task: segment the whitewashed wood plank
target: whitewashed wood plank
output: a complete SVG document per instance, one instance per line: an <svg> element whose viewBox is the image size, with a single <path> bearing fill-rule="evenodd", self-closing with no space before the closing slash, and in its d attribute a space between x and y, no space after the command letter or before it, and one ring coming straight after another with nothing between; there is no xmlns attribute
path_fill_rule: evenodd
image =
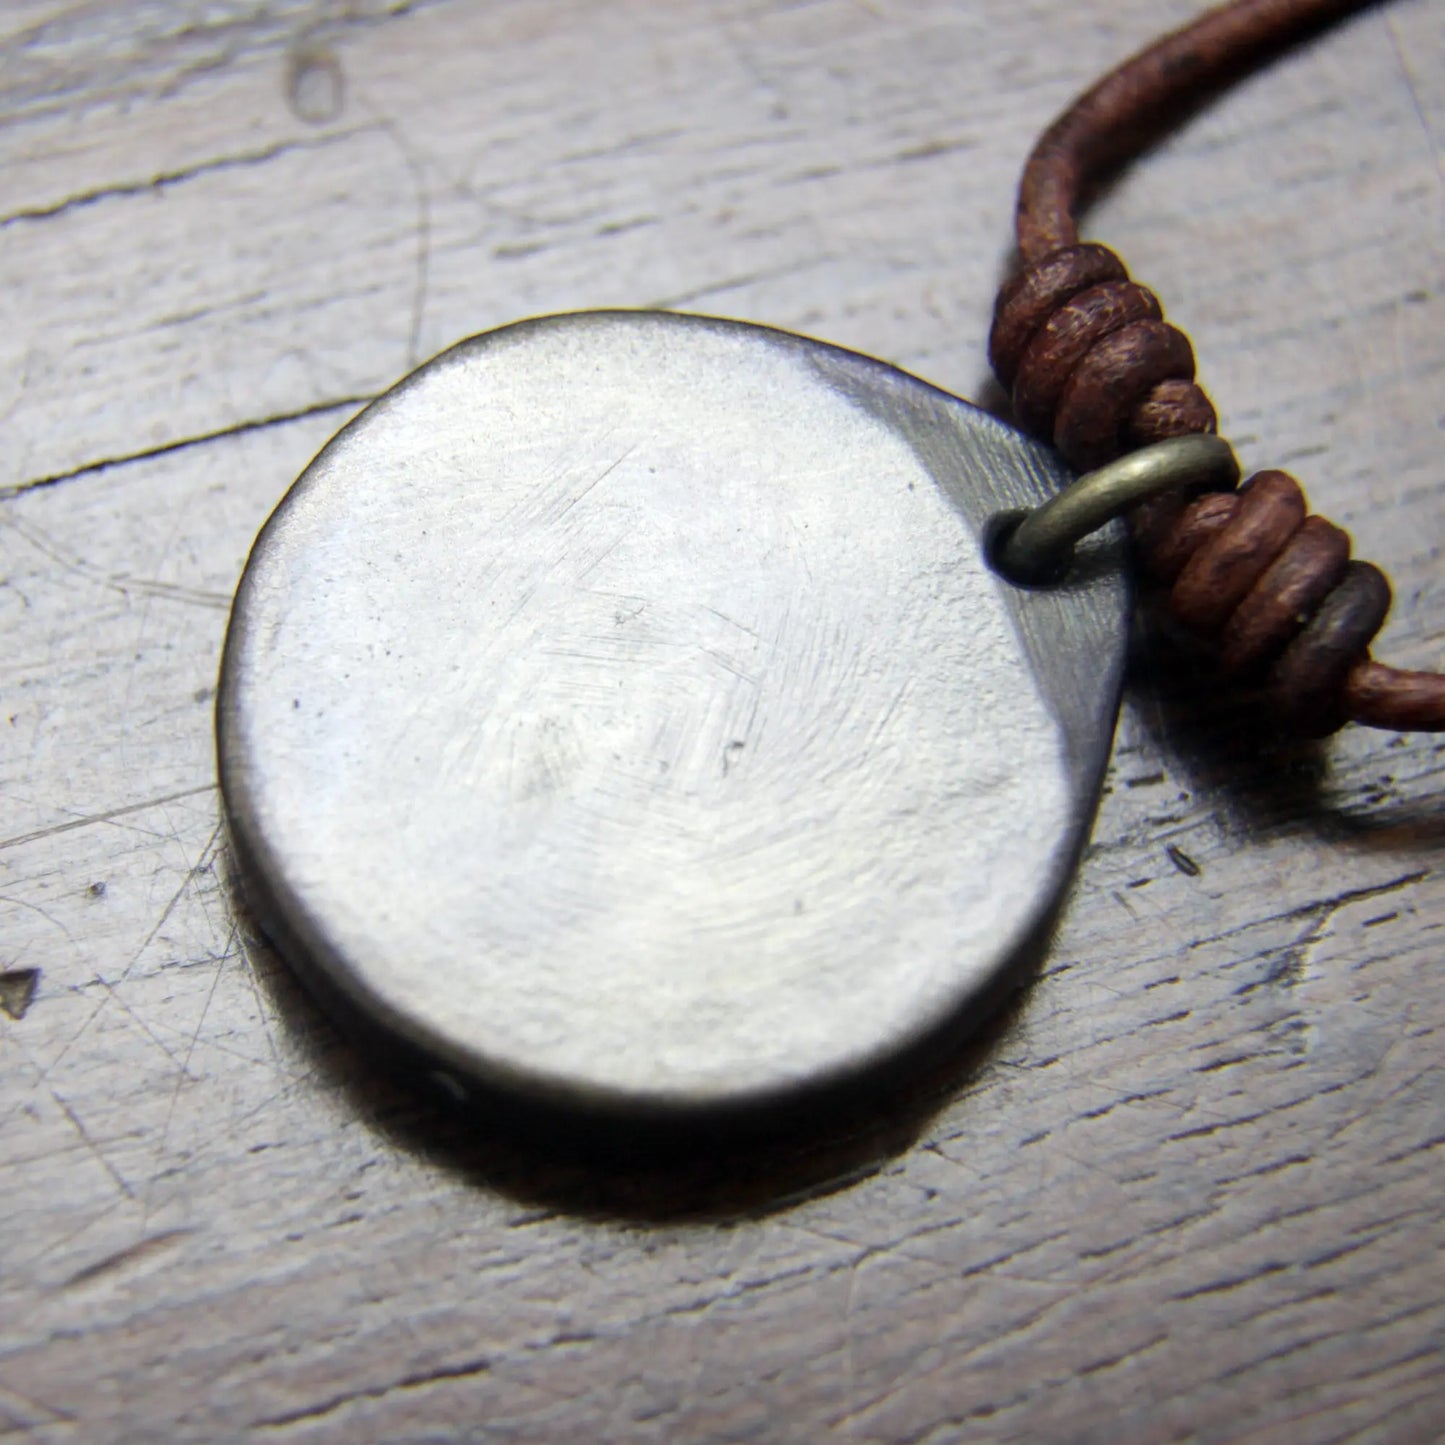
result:
<svg viewBox="0 0 1445 1445"><path fill-rule="evenodd" d="M0 501L0 967L41 971L24 1018L0 1017L0 1159L10 1166L0 1243L0 1417L43 1438L220 1438L257 1428L315 1440L469 1435L481 1421L508 1439L901 1439L1430 1438L1439 1420L1438 1198L1442 747L1429 739L1346 733L1326 754L1261 744L1187 663L1150 662L1134 683L1090 857L1043 976L909 1146L887 1130L673 1175L604 1175L540 1160L399 1095L336 1038L234 908L211 784L209 703L225 606L254 527L349 404L434 347L527 310L672 299L826 333L977 391L980 335L1005 254L1013 172L1035 129L1084 79L1159 23L1160 6L555 3L332 13L299 6L26 3L0 77L0 211L53 210L0 228L13 286L1 345L38 350L50 369L6 396L7 484L87 470ZM1404 3L1359 20L1213 108L1115 189L1092 221L1193 331L1207 377L1251 462L1289 461L1397 579L1393 650L1420 665L1440 662L1438 414L1443 31L1428 3ZM287 92L306 46L340 67L343 106L317 125Z"/></svg>

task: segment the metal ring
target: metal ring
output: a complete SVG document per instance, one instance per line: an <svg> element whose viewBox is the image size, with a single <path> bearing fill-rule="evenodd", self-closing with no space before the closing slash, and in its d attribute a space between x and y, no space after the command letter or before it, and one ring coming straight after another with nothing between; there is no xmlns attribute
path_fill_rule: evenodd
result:
<svg viewBox="0 0 1445 1445"><path fill-rule="evenodd" d="M1143 501L1176 489L1230 490L1239 482L1240 468L1229 443L1214 435L1204 434L1169 439L1144 447L1082 476L1046 503L1011 520L991 551L994 566L1011 581L1027 585L1058 580L1068 568L1075 543Z"/></svg>

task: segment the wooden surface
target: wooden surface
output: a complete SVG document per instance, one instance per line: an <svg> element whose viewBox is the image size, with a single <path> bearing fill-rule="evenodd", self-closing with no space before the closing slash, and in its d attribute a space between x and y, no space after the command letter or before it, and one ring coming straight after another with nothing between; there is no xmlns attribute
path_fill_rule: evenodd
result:
<svg viewBox="0 0 1445 1445"><path fill-rule="evenodd" d="M1186 662L1137 665L1089 858L1042 974L999 1027L944 1077L797 1141L646 1168L579 1164L445 1115L387 1082L343 1043L262 943L232 897L213 781L210 707L227 604L252 536L296 472L355 407L438 347L525 313L610 304L688 307L813 331L979 396L990 295L1006 264L1014 176L1033 134L1076 89L1190 3L957 0L515 0L315 5L293 0L9 0L0 19L0 971L0 1425L44 1439L765 1440L1429 1441L1445 1431L1442 1032L1441 743L1355 731L1321 749L1277 746ZM1445 12L1432 0L1401 0L1356 20L1227 97L1118 184L1091 218L1194 337L1205 377L1247 465L1286 464L1395 578L1398 604L1380 651L1410 666L1445 662L1440 380L1445 369Z"/></svg>

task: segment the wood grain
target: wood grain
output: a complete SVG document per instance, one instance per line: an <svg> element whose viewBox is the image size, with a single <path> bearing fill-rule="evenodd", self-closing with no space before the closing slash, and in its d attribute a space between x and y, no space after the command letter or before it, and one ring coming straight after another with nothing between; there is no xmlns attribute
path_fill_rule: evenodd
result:
<svg viewBox="0 0 1445 1445"><path fill-rule="evenodd" d="M1442 758L1439 741L1351 731L1323 749L1278 746L1187 657L1140 656L1091 853L1041 978L958 1068L813 1135L684 1165L571 1162L402 1094L341 1042L254 933L231 893L213 783L211 694L229 597L253 534L294 474L358 404L445 343L525 313L598 305L677 305L809 330L979 395L991 292L1006 265L1014 174L1036 131L1077 88L1190 4L691 0L499 0L498 4L19 0L0 19L0 628L0 975L39 974L0 1014L0 1426L41 1439L320 1439L1429 1441L1445 1431L1441 1300ZM1380 652L1403 665L1438 666L1445 655L1439 386L1445 367L1445 25L1429 0L1402 0L1367 13L1232 93L1122 179L1090 219L1195 339L1204 377L1248 466L1287 465L1393 576L1399 601Z"/></svg>

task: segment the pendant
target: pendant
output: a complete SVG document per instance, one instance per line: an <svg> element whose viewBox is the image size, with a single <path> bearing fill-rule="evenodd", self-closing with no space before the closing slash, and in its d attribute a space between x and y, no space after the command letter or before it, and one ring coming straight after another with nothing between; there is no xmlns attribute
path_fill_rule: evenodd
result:
<svg viewBox="0 0 1445 1445"><path fill-rule="evenodd" d="M666 313L594 312L530 320L465 341L405 379L348 425L305 470L265 526L247 564L228 629L217 712L224 801L244 891L263 929L342 1020L457 1095L490 1094L623 1121L716 1119L784 1109L860 1084L976 1027L1042 945L1089 830L1112 737L1129 611L1116 526L1090 540L1065 586L1034 590L1008 583L988 565L988 533L999 513L1039 505L1070 479L1053 453L972 406L882 362L762 326Z"/></svg>

